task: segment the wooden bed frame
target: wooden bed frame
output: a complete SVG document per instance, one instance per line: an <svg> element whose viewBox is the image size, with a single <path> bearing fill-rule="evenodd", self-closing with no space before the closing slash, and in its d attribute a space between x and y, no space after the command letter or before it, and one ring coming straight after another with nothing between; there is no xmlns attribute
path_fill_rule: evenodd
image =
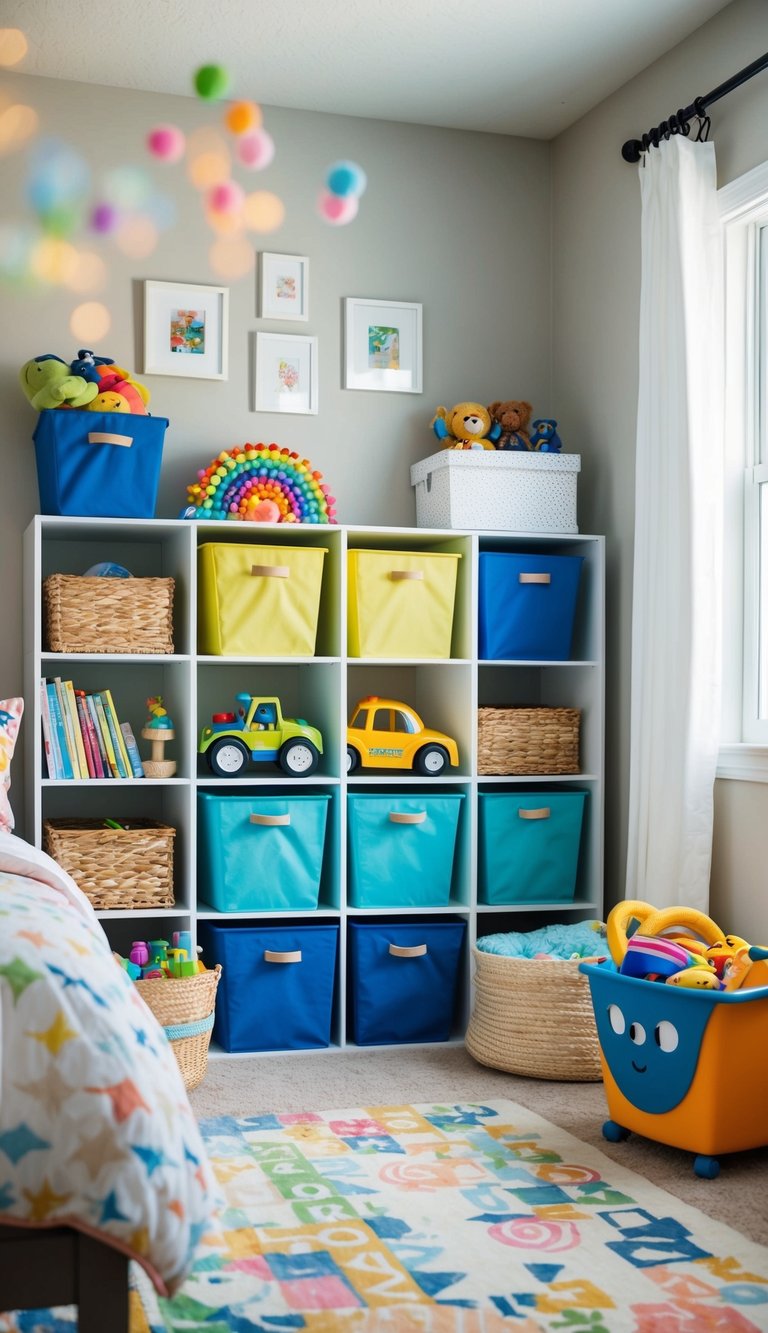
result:
<svg viewBox="0 0 768 1333"><path fill-rule="evenodd" d="M129 1261L126 1255L78 1231L66 1227L46 1229L18 1228L2 1225L0 1229L0 1312L45 1308L58 1305L77 1305L79 1333L129 1333L128 1270Z"/></svg>

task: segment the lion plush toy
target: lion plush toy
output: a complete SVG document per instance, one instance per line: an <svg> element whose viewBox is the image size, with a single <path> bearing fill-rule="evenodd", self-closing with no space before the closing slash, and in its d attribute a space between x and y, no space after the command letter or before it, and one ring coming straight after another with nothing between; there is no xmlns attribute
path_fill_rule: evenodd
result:
<svg viewBox="0 0 768 1333"><path fill-rule="evenodd" d="M443 406L438 407L431 425L438 439L445 448L461 450L474 449L494 450L494 442L501 433L501 426L493 422L490 413L482 404L471 402L462 402L448 410Z"/></svg>
<svg viewBox="0 0 768 1333"><path fill-rule="evenodd" d="M532 448L527 427L531 419L532 407L528 402L516 400L495 401L489 405L488 411L492 419L499 427L499 435L496 445L497 449L503 451L527 451Z"/></svg>

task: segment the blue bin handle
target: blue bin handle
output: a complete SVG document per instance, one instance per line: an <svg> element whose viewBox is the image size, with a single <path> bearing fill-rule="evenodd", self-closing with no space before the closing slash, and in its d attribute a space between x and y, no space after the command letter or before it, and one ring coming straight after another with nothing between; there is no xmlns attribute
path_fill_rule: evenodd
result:
<svg viewBox="0 0 768 1333"><path fill-rule="evenodd" d="M413 946L399 946L390 942L388 947L390 955L401 958L412 958L426 955L428 951L426 943Z"/></svg>
<svg viewBox="0 0 768 1333"><path fill-rule="evenodd" d="M288 964L289 963L300 963L302 960L302 950L286 951L282 951L264 950L264 961L270 963Z"/></svg>
<svg viewBox="0 0 768 1333"><path fill-rule="evenodd" d="M426 821L427 815L426 811L416 812L411 813L407 812L390 811L388 816L390 821L396 824L411 825L420 824Z"/></svg>

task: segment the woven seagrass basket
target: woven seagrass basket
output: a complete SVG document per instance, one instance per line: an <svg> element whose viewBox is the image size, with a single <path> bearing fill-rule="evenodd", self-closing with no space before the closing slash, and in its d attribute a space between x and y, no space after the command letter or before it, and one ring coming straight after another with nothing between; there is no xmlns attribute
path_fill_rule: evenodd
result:
<svg viewBox="0 0 768 1333"><path fill-rule="evenodd" d="M174 651L172 621L174 580L170 578L118 578L53 574L43 581L43 604L46 647L48 651L72 653L147 653L170 654Z"/></svg>
<svg viewBox="0 0 768 1333"><path fill-rule="evenodd" d="M580 771L579 744L580 710L572 708L482 707L478 709L478 774L483 775L558 774L574 774Z"/></svg>
<svg viewBox="0 0 768 1333"><path fill-rule="evenodd" d="M163 1028L171 1044L187 1090L198 1087L206 1075L209 1043L214 1022L216 993L221 973L221 965L217 964L214 969L190 977L138 980L135 984L141 996Z"/></svg>
<svg viewBox="0 0 768 1333"><path fill-rule="evenodd" d="M174 828L150 819L127 819L129 827L118 829L104 827L104 820L81 818L57 818L43 821L43 849L69 873L97 910L172 907L174 903L173 874Z"/></svg>
<svg viewBox="0 0 768 1333"><path fill-rule="evenodd" d="M480 1063L506 1072L544 1079L568 1081L600 1081L602 1076L598 1041L588 979L578 971L579 960L546 960L495 955L473 948L476 967L474 1008L466 1034L466 1049Z"/></svg>

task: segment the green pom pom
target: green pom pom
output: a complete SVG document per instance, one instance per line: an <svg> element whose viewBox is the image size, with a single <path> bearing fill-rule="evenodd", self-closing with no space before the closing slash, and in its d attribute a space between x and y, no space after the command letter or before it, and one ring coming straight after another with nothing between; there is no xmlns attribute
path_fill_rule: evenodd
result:
<svg viewBox="0 0 768 1333"><path fill-rule="evenodd" d="M202 98L208 100L216 100L221 98L226 94L229 84L229 76L221 66L215 65L208 65L200 68L196 73L194 83L197 94Z"/></svg>

